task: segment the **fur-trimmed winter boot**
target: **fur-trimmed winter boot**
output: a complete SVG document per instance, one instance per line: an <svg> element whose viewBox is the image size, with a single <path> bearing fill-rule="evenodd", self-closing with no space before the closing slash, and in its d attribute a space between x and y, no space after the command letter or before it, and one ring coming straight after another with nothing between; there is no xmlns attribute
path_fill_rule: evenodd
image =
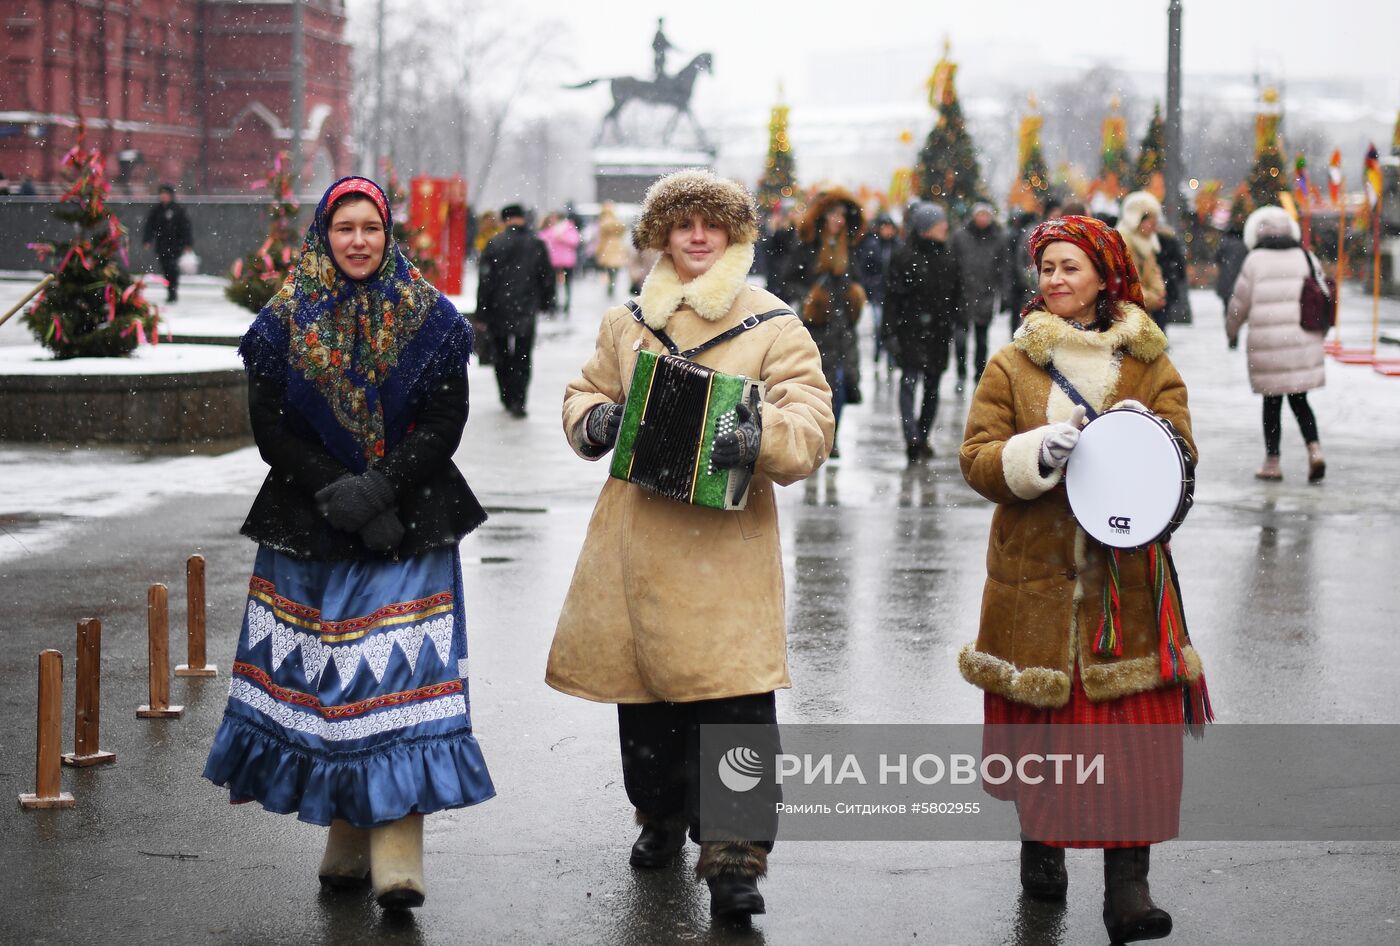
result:
<svg viewBox="0 0 1400 946"><path fill-rule="evenodd" d="M1172 931L1172 917L1152 902L1148 881L1151 849L1147 846L1104 850L1105 887L1103 917L1111 943L1116 944L1167 937Z"/></svg>
<svg viewBox="0 0 1400 946"><path fill-rule="evenodd" d="M1065 863L1065 850L1023 837L1021 842L1020 863L1020 878L1023 889L1033 899L1055 902L1062 902L1066 899L1068 879Z"/></svg>
<svg viewBox="0 0 1400 946"><path fill-rule="evenodd" d="M1326 462L1318 442L1314 441L1307 444L1309 465L1308 478L1309 482L1315 483L1324 479L1326 470Z"/></svg>
<svg viewBox="0 0 1400 946"><path fill-rule="evenodd" d="M369 830L355 827L344 820L334 819L329 829L326 846L318 872L318 876L322 886L331 889L349 889L363 886L368 882L370 870Z"/></svg>
<svg viewBox="0 0 1400 946"><path fill-rule="evenodd" d="M757 845L745 841L703 842L695 870L698 877L706 881L711 893L711 916L726 920L743 920L752 915L766 913L764 900L757 888L757 880L767 875L767 850Z"/></svg>
<svg viewBox="0 0 1400 946"><path fill-rule="evenodd" d="M379 905L386 910L403 910L421 906L426 898L423 877L423 816L409 815L402 819L369 829L371 873L374 894Z"/></svg>
<svg viewBox="0 0 1400 946"><path fill-rule="evenodd" d="M1255 474L1256 479L1273 481L1282 480L1283 476L1281 468L1280 457L1277 455L1267 455L1262 467Z"/></svg>
<svg viewBox="0 0 1400 946"><path fill-rule="evenodd" d="M629 860L632 867L646 869L662 868L673 862L685 845L688 826L686 820L681 816L659 817L648 816L637 810L635 820L642 830L632 847Z"/></svg>

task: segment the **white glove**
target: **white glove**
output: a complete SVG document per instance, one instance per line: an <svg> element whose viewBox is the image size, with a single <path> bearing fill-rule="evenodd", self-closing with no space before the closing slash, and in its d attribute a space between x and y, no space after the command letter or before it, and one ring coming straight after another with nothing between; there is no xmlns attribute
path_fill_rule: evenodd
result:
<svg viewBox="0 0 1400 946"><path fill-rule="evenodd" d="M1150 409L1145 405L1139 401L1132 399L1128 399L1117 402L1113 405L1111 409L1116 409L1127 408L1150 413Z"/></svg>
<svg viewBox="0 0 1400 946"><path fill-rule="evenodd" d="M1043 428L1045 432L1040 451L1040 464L1050 469L1060 469L1064 467L1079 438L1081 425L1085 416L1085 409L1081 406L1075 405L1068 422L1059 422L1048 424Z"/></svg>

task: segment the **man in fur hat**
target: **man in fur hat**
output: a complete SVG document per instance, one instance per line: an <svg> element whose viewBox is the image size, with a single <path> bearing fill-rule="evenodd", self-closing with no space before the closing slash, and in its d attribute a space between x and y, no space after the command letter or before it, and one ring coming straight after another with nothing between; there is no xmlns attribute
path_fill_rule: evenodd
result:
<svg viewBox="0 0 1400 946"><path fill-rule="evenodd" d="M834 422L820 355L803 325L778 297L745 281L753 259L757 219L752 197L739 185L699 170L676 172L652 184L634 229L635 244L662 252L642 287L636 311L618 305L604 313L595 352L565 392L562 423L570 445L584 459L597 460L614 447L639 349L665 354L664 336L684 351L744 325L742 332L694 356L700 365L764 381L766 394L758 410L735 409L735 432L718 437L712 450L716 466L753 468L745 509L724 511L674 501L620 479L608 478L597 503L554 637L545 678L551 687L582 698L618 704L624 785L642 830L631 850L630 864L644 870L674 862L689 836L702 845L695 871L710 885L712 916L741 920L766 909L756 881L764 875L776 828L778 786L770 781L730 801L746 825L766 824L759 836L726 825L707 797L704 825L699 822L699 729L709 724L752 724L773 735L761 752L777 752L774 690L790 686L785 649L784 584L774 488L810 475L831 452Z"/></svg>

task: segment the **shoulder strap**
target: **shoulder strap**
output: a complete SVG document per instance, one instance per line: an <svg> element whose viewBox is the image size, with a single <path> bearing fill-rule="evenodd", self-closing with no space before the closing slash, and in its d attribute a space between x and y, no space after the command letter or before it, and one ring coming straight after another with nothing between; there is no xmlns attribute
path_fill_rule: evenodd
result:
<svg viewBox="0 0 1400 946"><path fill-rule="evenodd" d="M1310 276L1322 292L1324 296L1330 299L1331 295L1329 288L1324 280L1320 279L1314 265L1312 255L1306 247L1302 247L1309 269Z"/></svg>
<svg viewBox="0 0 1400 946"><path fill-rule="evenodd" d="M1084 408L1086 416L1089 420L1095 419L1099 412L1094 409L1068 379L1052 362L1047 362L1046 369L1052 379L1073 403Z"/></svg>
<svg viewBox="0 0 1400 946"><path fill-rule="evenodd" d="M794 312L786 308L775 309L761 314L748 316L739 324L695 347L682 351L663 329L654 329L645 322L641 308L634 300L628 300L625 304L635 320L647 328L665 347L670 354L690 359L763 323L784 315L796 317Z"/></svg>

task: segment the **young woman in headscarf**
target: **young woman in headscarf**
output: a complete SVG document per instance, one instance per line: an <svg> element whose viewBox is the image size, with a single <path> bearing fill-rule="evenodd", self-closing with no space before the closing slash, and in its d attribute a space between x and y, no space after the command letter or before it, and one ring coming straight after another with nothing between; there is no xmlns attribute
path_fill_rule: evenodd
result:
<svg viewBox="0 0 1400 946"><path fill-rule="evenodd" d="M331 829L318 876L327 888L355 887L369 882L384 909L406 909L423 903L422 816L483 801L495 792L472 729L465 676L467 645L459 543L486 515L452 461L468 412L466 366L473 339L468 323L408 262L393 241L391 212L383 190L366 178L350 177L335 183L322 198L304 240L298 265L243 338L240 351L248 371L250 412L255 440L270 470L241 531L259 544L233 667L229 701L203 774L238 802L250 802Z"/></svg>
<svg viewBox="0 0 1400 946"><path fill-rule="evenodd" d="M1039 276L1039 293L1028 303L1014 340L992 357L973 398L960 459L965 479L994 504L979 636L959 654L964 679L983 689L988 746L995 747L1008 725L1153 723L1175 728L1173 737L1134 772L1110 771L1112 796L1129 804L1118 840L1065 838L1064 819L1075 806L1073 794L1029 791L1012 781L987 791L1017 803L1022 828L1021 883L1031 897L1063 901L1066 894L1065 847L1099 847L1105 850L1104 922L1114 943L1166 936L1172 918L1152 903L1148 886L1149 846L1177 835L1181 784L1181 726L1203 723L1210 715L1200 660L1181 623L1162 622L1162 607L1180 608L1173 572L1159 570L1165 584L1154 592L1154 565L1163 566L1164 548L1113 553L1078 528L1061 483L1083 414L1047 370L1053 364L1096 412L1118 406L1145 407L1171 423L1195 456L1185 384L1165 353L1167 340L1145 311L1137 272L1121 235L1093 217L1069 216L1038 225L1028 245Z"/></svg>

